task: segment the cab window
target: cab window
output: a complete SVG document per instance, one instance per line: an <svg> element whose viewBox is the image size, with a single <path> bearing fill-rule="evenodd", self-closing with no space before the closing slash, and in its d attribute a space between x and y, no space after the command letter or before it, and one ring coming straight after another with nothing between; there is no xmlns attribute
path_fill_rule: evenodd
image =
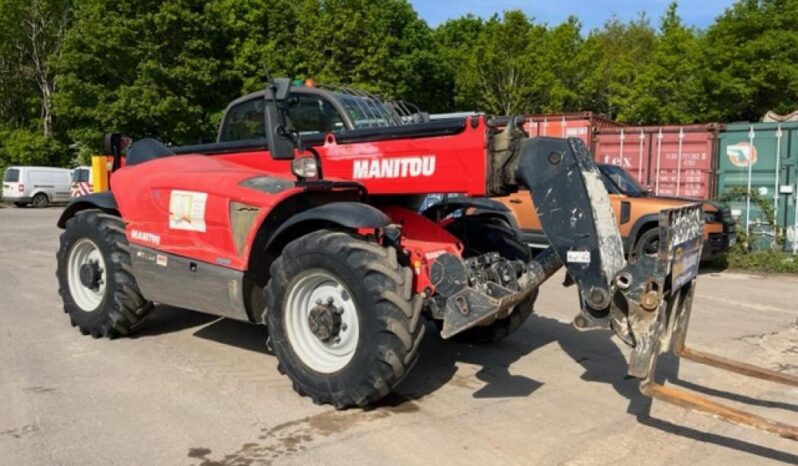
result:
<svg viewBox="0 0 798 466"><path fill-rule="evenodd" d="M236 141L258 139L265 137L264 121L264 103L263 99L258 98L243 102L231 108L226 115L222 132L220 142Z"/></svg>
<svg viewBox="0 0 798 466"><path fill-rule="evenodd" d="M344 124L340 116L334 107L325 99L318 96L298 94L291 97L289 103L289 113L293 127L302 135L317 134L322 134L343 129Z"/></svg>

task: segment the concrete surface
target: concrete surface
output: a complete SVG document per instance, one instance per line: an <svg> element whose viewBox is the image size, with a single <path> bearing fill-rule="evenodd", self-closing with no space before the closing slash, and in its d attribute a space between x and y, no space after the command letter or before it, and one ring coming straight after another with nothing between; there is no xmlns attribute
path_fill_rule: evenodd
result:
<svg viewBox="0 0 798 466"><path fill-rule="evenodd" d="M0 211L0 464L125 464L597 464L739 464L798 463L798 444L642 398L634 380L625 379L625 349L605 332L578 333L569 325L577 306L575 290L562 288L556 278L542 289L537 314L513 337L495 346L479 348L439 340L430 328L423 345L421 363L382 408L336 412L297 396L264 349L264 329L178 309L159 307L142 333L113 341L95 340L70 327L56 292L55 265L58 208L40 210L7 208ZM694 346L794 374L798 372L798 282L796 278L707 273L700 276L690 341ZM686 362L678 370L682 385L737 401L765 399L752 409L798 424L798 390L746 379ZM678 369L672 359L660 365L671 376Z"/></svg>

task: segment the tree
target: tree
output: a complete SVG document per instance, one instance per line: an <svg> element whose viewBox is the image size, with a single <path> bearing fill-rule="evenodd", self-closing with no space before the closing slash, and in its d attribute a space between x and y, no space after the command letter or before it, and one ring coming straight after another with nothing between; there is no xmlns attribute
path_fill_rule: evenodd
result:
<svg viewBox="0 0 798 466"><path fill-rule="evenodd" d="M222 19L208 2L197 0L178 0L167 2L151 0L110 2L99 0L86 0L77 8L75 25L68 32L62 52L56 64L62 81L56 96L56 111L69 126L69 136L87 150L98 150L102 133L111 130L122 131L134 137L153 136L175 144L195 143L200 138L214 135L217 118L230 99L238 94L241 84L233 69L228 52L228 36L222 25Z"/></svg>
<svg viewBox="0 0 798 466"><path fill-rule="evenodd" d="M469 101L474 102L479 110L503 115L527 112L541 106L544 89L536 72L540 57L535 50L542 40L545 31L544 27L534 25L522 11L506 11L502 18L495 16L485 23L474 46L466 64L461 70L458 79L458 100L463 98L460 93Z"/></svg>
<svg viewBox="0 0 798 466"><path fill-rule="evenodd" d="M703 85L703 68L701 62L701 53L700 38L697 32L684 26L677 12L677 3L671 3L661 21L660 32L656 40L655 49L651 63L643 69L635 83L627 106L619 111L618 119L629 123L661 124L668 123L675 124L693 123L700 120L706 110L706 103Z"/></svg>
<svg viewBox="0 0 798 466"><path fill-rule="evenodd" d="M622 110L630 106L632 97L632 90L639 76L651 61L655 45L655 32L651 27L647 17L642 14L636 19L625 24L615 17L608 20L602 28L591 31L580 49L576 59L582 69L586 70L584 78L579 82L578 93L581 97L582 107L605 115L611 118L617 117Z"/></svg>
<svg viewBox="0 0 798 466"><path fill-rule="evenodd" d="M726 10L707 31L704 43L704 65L708 70L705 87L710 105L705 115L706 119L725 121L744 120L757 121L768 109L783 113L798 109L798 0L741 0Z"/></svg>
<svg viewBox="0 0 798 466"><path fill-rule="evenodd" d="M71 17L72 1L44 0L0 0L0 9L3 13L0 17L0 84L3 88L2 104L0 106L0 114L6 122L16 126L29 126L31 120L28 109L30 100L37 100L39 108L38 118L43 135L48 138L53 136L53 106L52 97L56 83L56 77L51 67L51 61L59 54Z"/></svg>

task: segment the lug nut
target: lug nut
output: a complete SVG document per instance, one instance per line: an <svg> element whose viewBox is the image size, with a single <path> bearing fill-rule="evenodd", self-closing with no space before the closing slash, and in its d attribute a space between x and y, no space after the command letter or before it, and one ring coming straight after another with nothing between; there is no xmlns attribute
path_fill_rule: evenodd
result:
<svg viewBox="0 0 798 466"><path fill-rule="evenodd" d="M335 300L331 297L328 297L327 302L328 305L332 305L334 301Z"/></svg>
<svg viewBox="0 0 798 466"><path fill-rule="evenodd" d="M342 331L346 331L348 328L347 324L343 323L342 323L340 327L341 332Z"/></svg>
<svg viewBox="0 0 798 466"><path fill-rule="evenodd" d="M341 342L341 338L338 336L334 338L333 343L336 344L340 343Z"/></svg>
<svg viewBox="0 0 798 466"><path fill-rule="evenodd" d="M549 162L553 165L555 165L559 164L562 160L562 154L559 152L554 151L556 152L551 152L548 157Z"/></svg>

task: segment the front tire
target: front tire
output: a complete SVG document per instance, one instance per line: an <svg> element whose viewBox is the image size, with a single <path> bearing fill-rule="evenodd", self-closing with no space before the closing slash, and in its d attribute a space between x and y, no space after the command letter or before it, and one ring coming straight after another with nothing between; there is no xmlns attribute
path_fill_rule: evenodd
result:
<svg viewBox="0 0 798 466"><path fill-rule="evenodd" d="M447 227L448 231L460 239L465 247L464 254L466 258L490 252L498 252L504 259L528 261L533 257L529 248L520 240L517 232L513 229L503 220L495 217L477 216L464 216L455 220ZM501 340L518 330L534 311L534 303L538 294L538 290L534 290L525 300L516 305L511 314L506 317L498 319L487 325L474 327L456 335L454 339L465 343L478 345L493 343Z"/></svg>
<svg viewBox="0 0 798 466"><path fill-rule="evenodd" d="M321 230L302 237L288 244L271 266L271 277L265 291L267 304L266 322L268 326L270 342L279 362L279 369L292 380L294 390L320 404L331 404L340 409L353 406L367 406L388 394L407 374L417 360L419 345L425 332L421 317L421 296L412 297L412 274L410 269L399 264L395 250L346 232Z"/></svg>
<svg viewBox="0 0 798 466"><path fill-rule="evenodd" d="M124 232L124 224L120 218L93 209L79 212L66 222L66 228L60 238L60 247L57 254L59 291L72 326L78 327L82 334L110 338L128 334L138 329L153 307L152 303L144 299L131 272L129 248Z"/></svg>

